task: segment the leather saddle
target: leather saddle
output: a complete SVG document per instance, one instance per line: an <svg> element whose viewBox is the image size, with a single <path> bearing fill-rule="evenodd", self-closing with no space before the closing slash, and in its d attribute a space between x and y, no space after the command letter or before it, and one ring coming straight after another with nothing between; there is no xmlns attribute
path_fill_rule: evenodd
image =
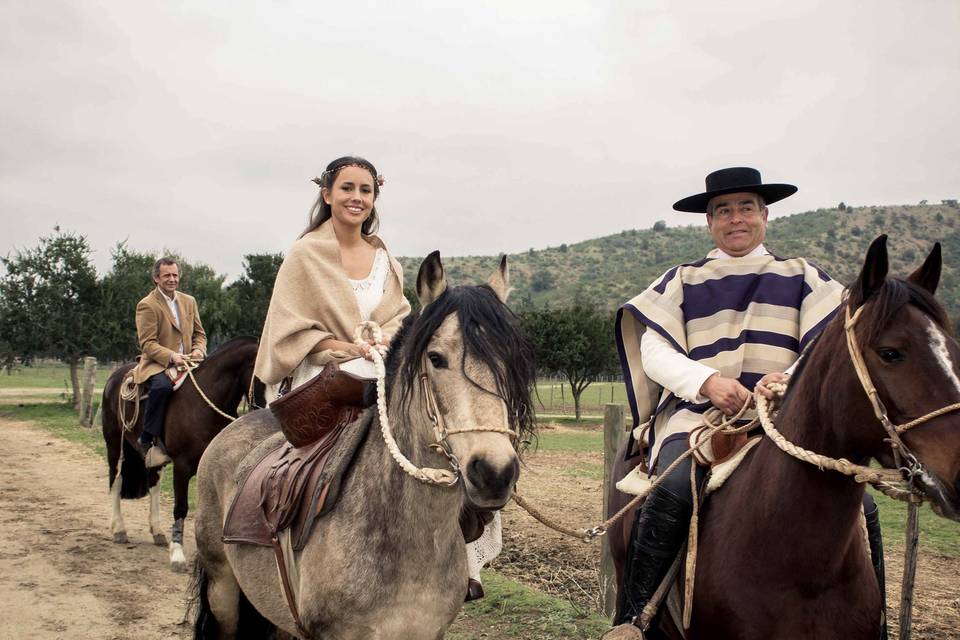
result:
<svg viewBox="0 0 960 640"><path fill-rule="evenodd" d="M223 543L245 543L271 547L282 531L290 528L292 547L299 551L306 544L316 519L329 512L336 504L343 479L368 431L372 420L372 412L363 413L358 409L342 414L342 420L330 428L316 441L301 447L296 447L284 438L270 437L250 453L241 465L237 480L238 490L228 511L223 530Z"/></svg>

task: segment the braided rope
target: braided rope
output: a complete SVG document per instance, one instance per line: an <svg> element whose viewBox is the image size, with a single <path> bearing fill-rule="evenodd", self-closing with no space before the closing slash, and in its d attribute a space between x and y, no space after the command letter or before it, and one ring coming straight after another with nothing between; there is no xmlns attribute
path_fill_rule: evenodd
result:
<svg viewBox="0 0 960 640"><path fill-rule="evenodd" d="M733 434L744 432L756 425L756 418L738 428L733 426L743 415L752 403L748 400L735 415L726 418L719 409L713 408L704 413L702 418L707 436L702 438L698 443L679 456L664 472L658 475L643 492L637 495L621 509L598 525L589 529L570 529L551 520L538 511L515 491L512 496L514 502L542 524L560 533L574 537L585 543L590 543L602 536L629 511L647 497L652 490L660 484L687 458L709 443L711 436L716 433Z"/></svg>
<svg viewBox="0 0 960 640"><path fill-rule="evenodd" d="M455 471L431 468L420 468L413 464L400 450L392 434L387 411L385 382L386 374L384 360L386 347L371 349L370 354L376 369L377 401L382 436L391 456L404 472L418 480L425 483L451 487L456 484L460 475ZM375 342L379 344L382 340L382 331L377 323L369 321L358 324L355 336L355 344L364 344L363 335L369 331Z"/></svg>
<svg viewBox="0 0 960 640"><path fill-rule="evenodd" d="M772 403L759 392L756 396L758 418L766 434L777 447L792 457L817 466L821 470L828 469L853 477L856 482L870 484L889 497L902 501L911 502L921 502L923 498L911 490L903 481L899 471L888 469L878 469L853 463L843 458L836 459L814 452L793 444L776 429L771 418ZM780 398L786 392L786 383L772 383L766 386Z"/></svg>
<svg viewBox="0 0 960 640"><path fill-rule="evenodd" d="M218 408L207 396L200 387L192 371L192 367L188 364L187 371L188 376L199 394L209 407L222 416L232 421L237 420L237 417L227 413ZM192 362L187 358L188 363Z"/></svg>

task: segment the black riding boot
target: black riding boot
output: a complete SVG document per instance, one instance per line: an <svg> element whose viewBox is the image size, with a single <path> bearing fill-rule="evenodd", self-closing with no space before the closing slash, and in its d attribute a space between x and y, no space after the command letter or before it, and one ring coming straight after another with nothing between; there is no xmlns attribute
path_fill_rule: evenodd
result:
<svg viewBox="0 0 960 640"><path fill-rule="evenodd" d="M885 568L882 539L878 508L874 508L871 512L865 514L866 525L873 568L879 585L881 597L881 605L883 614L880 639L887 640L888 636L887 623L887 607L885 587Z"/></svg>
<svg viewBox="0 0 960 640"><path fill-rule="evenodd" d="M690 504L662 486L654 489L648 497L639 513L633 530L624 568L624 582L618 595L618 610L620 614L616 624L629 623L641 613L656 591L686 540L692 511Z"/></svg>

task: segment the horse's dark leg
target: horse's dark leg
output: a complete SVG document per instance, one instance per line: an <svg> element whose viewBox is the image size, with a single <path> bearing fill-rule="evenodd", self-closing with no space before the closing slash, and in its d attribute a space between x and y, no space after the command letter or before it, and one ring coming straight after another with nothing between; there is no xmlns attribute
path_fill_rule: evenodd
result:
<svg viewBox="0 0 960 640"><path fill-rule="evenodd" d="M171 569L177 572L186 572L187 564L183 549L183 537L184 523L188 510L188 497L189 481L192 474L190 469L185 466L175 462L173 469L174 475L173 483L174 487L174 521L171 532L170 557Z"/></svg>

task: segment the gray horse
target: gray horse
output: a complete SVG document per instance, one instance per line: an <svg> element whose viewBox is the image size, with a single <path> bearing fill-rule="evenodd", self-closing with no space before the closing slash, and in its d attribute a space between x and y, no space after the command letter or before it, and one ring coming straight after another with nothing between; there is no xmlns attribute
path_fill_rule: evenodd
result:
<svg viewBox="0 0 960 640"><path fill-rule="evenodd" d="M423 311L408 318L393 341L387 365L388 419L400 449L417 467L446 467L458 461L459 481L451 487L425 483L406 474L392 457L380 435L380 421L374 408L363 419L374 420L344 481L337 508L318 521L304 549L295 554L294 592L301 621L310 638L328 640L377 639L434 640L442 638L463 604L467 580L465 545L458 519L464 506L498 510L509 500L520 471L516 444L527 440L534 428L530 391L536 379L531 347L519 330L517 320L504 304L509 288L506 258L486 285L448 288L437 251L421 264L416 289ZM258 411L242 417L218 435L206 450L197 473L198 511L196 526L200 610L195 631L197 638L233 639L251 631L239 612L247 602L272 626L297 637L297 627L284 597L272 549L249 545L224 545L221 540L224 518L236 490L235 477L238 466L256 445L279 429L270 411ZM427 407L428 393L449 433L444 439L451 457L430 448L437 441ZM419 374L426 374L427 386L419 384Z"/></svg>

